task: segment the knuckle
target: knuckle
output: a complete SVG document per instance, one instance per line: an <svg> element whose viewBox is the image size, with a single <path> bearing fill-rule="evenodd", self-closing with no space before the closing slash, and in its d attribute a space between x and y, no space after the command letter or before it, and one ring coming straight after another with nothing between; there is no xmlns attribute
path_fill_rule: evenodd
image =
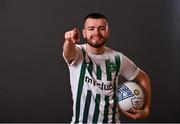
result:
<svg viewBox="0 0 180 124"><path fill-rule="evenodd" d="M135 116L132 118L135 120L138 118Z"/></svg>

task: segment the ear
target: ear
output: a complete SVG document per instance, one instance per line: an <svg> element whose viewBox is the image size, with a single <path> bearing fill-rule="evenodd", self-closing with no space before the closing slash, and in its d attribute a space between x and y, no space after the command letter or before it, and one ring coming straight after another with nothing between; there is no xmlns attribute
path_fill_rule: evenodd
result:
<svg viewBox="0 0 180 124"><path fill-rule="evenodd" d="M85 39L86 37L85 29L82 30L83 36Z"/></svg>

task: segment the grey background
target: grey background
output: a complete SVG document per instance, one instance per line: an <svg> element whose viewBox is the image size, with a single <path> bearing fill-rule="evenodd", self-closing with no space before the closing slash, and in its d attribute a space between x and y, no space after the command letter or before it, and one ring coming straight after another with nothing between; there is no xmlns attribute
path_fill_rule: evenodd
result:
<svg viewBox="0 0 180 124"><path fill-rule="evenodd" d="M180 0L128 0L124 1L118 0L114 1L98 0L0 0L0 122L70 122L72 114L72 104L68 69L66 64L62 57L63 36L65 31L75 27L82 29L82 20L89 12L99 12L104 14L108 17L111 30L111 37L106 45L122 52L135 62L141 68L148 73L151 79L152 87L152 99L151 114L147 119L139 120L133 120L123 116L121 118L122 122L180 122L179 114L180 108L179 90L180 86L179 70L180 54L179 48L180 46Z"/></svg>

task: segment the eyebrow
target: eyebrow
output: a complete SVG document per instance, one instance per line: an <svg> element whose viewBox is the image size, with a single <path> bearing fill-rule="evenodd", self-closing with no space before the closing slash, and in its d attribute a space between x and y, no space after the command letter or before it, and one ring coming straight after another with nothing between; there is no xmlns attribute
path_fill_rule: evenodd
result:
<svg viewBox="0 0 180 124"><path fill-rule="evenodd" d="M95 26L89 26L87 28L97 28ZM105 28L105 26L101 26L97 27L98 28L103 28L101 27Z"/></svg>

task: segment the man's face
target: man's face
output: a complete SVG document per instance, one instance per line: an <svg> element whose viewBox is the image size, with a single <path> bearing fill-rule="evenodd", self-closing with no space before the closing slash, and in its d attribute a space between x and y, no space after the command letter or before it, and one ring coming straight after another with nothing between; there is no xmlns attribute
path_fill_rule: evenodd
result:
<svg viewBox="0 0 180 124"><path fill-rule="evenodd" d="M85 22L83 31L83 35L89 45L93 47L98 48L104 45L106 41L109 36L109 30L107 22L105 19L96 19L88 18Z"/></svg>

